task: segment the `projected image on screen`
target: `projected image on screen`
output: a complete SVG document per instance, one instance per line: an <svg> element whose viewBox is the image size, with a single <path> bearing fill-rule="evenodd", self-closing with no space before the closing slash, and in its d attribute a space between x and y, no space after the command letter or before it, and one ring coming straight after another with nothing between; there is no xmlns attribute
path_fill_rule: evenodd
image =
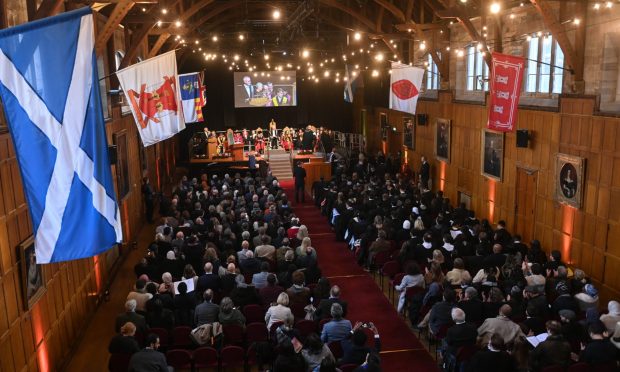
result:
<svg viewBox="0 0 620 372"><path fill-rule="evenodd" d="M296 71L266 71L264 72L234 72L235 96L235 107L239 108L246 107L277 107L296 106Z"/></svg>

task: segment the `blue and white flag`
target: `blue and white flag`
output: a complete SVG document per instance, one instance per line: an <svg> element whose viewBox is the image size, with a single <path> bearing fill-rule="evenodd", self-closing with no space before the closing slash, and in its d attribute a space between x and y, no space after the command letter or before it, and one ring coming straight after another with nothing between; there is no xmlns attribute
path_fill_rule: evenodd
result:
<svg viewBox="0 0 620 372"><path fill-rule="evenodd" d="M345 75L344 79L345 83L344 94L344 98L345 102L353 103L354 95L356 90L358 86L363 86L363 81L361 76L360 71L356 70L351 66L345 64Z"/></svg>
<svg viewBox="0 0 620 372"><path fill-rule="evenodd" d="M184 117L187 123L198 122L203 122L203 118L202 107L206 104L205 89L202 83L202 74L196 71L195 73L179 74L179 83Z"/></svg>
<svg viewBox="0 0 620 372"><path fill-rule="evenodd" d="M93 18L90 7L0 31L0 96L3 102L19 165L33 226L36 260L41 264L78 259L100 254L122 240L120 216L114 192L99 90L94 43Z"/></svg>

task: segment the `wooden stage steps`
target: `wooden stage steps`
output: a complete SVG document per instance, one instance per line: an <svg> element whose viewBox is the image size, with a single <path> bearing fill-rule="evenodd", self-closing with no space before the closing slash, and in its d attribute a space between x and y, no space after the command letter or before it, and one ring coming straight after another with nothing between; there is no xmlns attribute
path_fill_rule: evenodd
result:
<svg viewBox="0 0 620 372"><path fill-rule="evenodd" d="M272 174L280 180L289 180L293 179L292 167L291 162L291 158L289 153L282 149L276 149L274 150L269 150L268 158L269 164Z"/></svg>

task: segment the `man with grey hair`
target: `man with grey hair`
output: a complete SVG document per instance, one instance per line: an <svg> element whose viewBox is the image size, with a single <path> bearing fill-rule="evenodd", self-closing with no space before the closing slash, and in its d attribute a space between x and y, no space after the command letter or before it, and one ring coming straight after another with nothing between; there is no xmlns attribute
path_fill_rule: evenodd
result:
<svg viewBox="0 0 620 372"><path fill-rule="evenodd" d="M466 323L466 313L460 308L457 307L452 309L451 314L452 319L455 324L448 329L444 342L443 350L444 348L444 361L452 360L456 355L459 348L464 346L475 345L478 334L476 328L472 324Z"/></svg>
<svg viewBox="0 0 620 372"><path fill-rule="evenodd" d="M335 285L330 288L330 298L321 300L315 312L315 320L320 320L329 316L332 304L337 303L342 307L343 311L343 316L346 316L347 310L347 305L346 301L340 299L340 290L339 286Z"/></svg>
<svg viewBox="0 0 620 372"><path fill-rule="evenodd" d="M140 315L135 312L137 304L137 301L134 299L130 299L125 302L125 312L118 315L115 322L115 332L119 333L121 328L124 324L128 322L132 322L136 327L136 331L142 334L142 335L146 335L148 328L144 316Z"/></svg>
<svg viewBox="0 0 620 372"><path fill-rule="evenodd" d="M483 305L482 301L478 298L478 291L473 287L467 287L462 295L461 300L457 303L457 307L463 310L468 317L468 321L475 323L483 321Z"/></svg>
<svg viewBox="0 0 620 372"><path fill-rule="evenodd" d="M247 259L247 253L249 250L249 244L248 240L244 238L244 239L241 244L241 251L237 252L238 261L240 264L243 260ZM246 233L249 235L249 232L245 231L242 235Z"/></svg>
<svg viewBox="0 0 620 372"><path fill-rule="evenodd" d="M348 337L352 329L352 325L350 321L346 319L343 319L343 307L338 303L336 302L331 305L330 312L333 319L325 324L323 327L321 335L321 339L324 343L328 343L334 341L340 341Z"/></svg>

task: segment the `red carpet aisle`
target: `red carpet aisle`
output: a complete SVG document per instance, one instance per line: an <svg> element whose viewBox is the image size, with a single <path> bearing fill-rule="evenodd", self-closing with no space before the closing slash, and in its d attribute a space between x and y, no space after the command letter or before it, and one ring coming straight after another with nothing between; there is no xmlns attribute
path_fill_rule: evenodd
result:
<svg viewBox="0 0 620 372"><path fill-rule="evenodd" d="M324 276L328 276L332 284L341 286L342 296L349 304L349 311L347 317L353 324L357 321L373 322L378 329L381 337L382 347L381 357L383 370L387 372L396 371L439 371L434 360L415 336L403 319L399 317L395 309L374 281L371 274L365 272L356 264L353 254L348 248L345 243L336 241L335 236L325 218L311 202L311 198L307 197L305 204L297 204L294 209L296 215L300 217L301 223L308 226L313 247L317 250L319 265ZM290 200L294 200L294 190L293 181L284 181L280 184L285 190Z"/></svg>

